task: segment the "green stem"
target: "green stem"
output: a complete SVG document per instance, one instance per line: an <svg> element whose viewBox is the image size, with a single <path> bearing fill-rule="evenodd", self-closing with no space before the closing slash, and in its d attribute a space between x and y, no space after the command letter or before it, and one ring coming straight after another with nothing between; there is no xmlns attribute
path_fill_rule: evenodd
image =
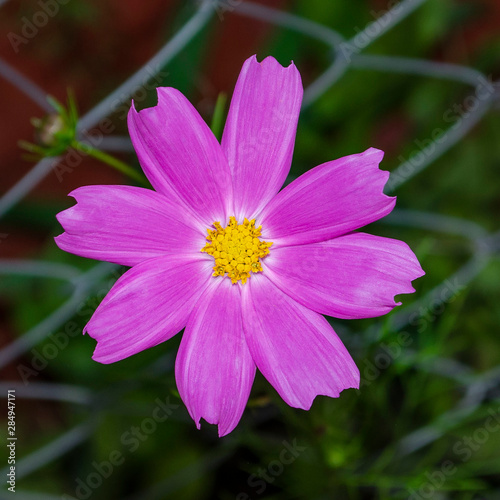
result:
<svg viewBox="0 0 500 500"><path fill-rule="evenodd" d="M150 186L146 178L134 168L112 156L87 144L75 140L71 143L71 147L100 161L112 167L136 181L145 187L150 187Z"/></svg>
<svg viewBox="0 0 500 500"><path fill-rule="evenodd" d="M221 91L218 96L214 110L211 125L210 127L216 138L220 141L222 134L224 122L225 109L227 100L227 95Z"/></svg>

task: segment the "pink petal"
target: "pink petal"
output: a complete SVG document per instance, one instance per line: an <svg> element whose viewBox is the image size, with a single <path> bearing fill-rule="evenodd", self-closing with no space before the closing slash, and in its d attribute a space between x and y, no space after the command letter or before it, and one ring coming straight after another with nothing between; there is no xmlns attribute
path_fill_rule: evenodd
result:
<svg viewBox="0 0 500 500"><path fill-rule="evenodd" d="M233 178L235 215L239 221L244 217L251 218L259 212L281 188L289 171L292 159L297 124L303 92L300 74L293 63L285 69L274 58L268 57L259 63L254 55L244 63L234 91L222 140L222 146L230 165Z"/></svg>
<svg viewBox="0 0 500 500"><path fill-rule="evenodd" d="M239 286L232 286L230 279L212 280L211 286L198 302L189 320L183 335L176 362L176 380L180 394L198 428L200 428L200 419L204 418L207 422L219 425L219 436L224 436L233 430L239 421L247 402L256 371L255 366L244 339L241 310L241 300Z"/></svg>
<svg viewBox="0 0 500 500"><path fill-rule="evenodd" d="M84 333L88 332L98 343L93 355L94 360L107 364L123 359L167 340L183 329L196 302L211 278L210 262L191 260L187 258L169 256L146 260L125 273L116 283L101 303L84 329Z"/></svg>
<svg viewBox="0 0 500 500"><path fill-rule="evenodd" d="M84 257L107 261L128 266L132 266L152 257L176 254L199 256L199 251L205 241L202 229L189 211L172 202L166 197L151 190L128 186L86 186L75 190L69 194L77 200L77 204L56 215L66 232L55 238L56 243L61 249Z"/></svg>
<svg viewBox="0 0 500 500"><path fill-rule="evenodd" d="M228 219L227 210L231 204L232 189L229 166L218 141L190 102L178 90L171 88L157 88L158 102L157 106L137 111L133 105L128 114L129 132L143 170L153 186L158 192L182 201L196 213L207 226L216 220L221 221Z"/></svg>
<svg viewBox="0 0 500 500"><path fill-rule="evenodd" d="M397 305L402 303L393 301L395 295L414 292L411 281L425 274L416 257L407 244L401 241L362 233L353 233L324 242L273 249L264 262L266 275L283 291L305 306L319 313L339 318L348 319L374 317L388 313Z"/></svg>
<svg viewBox="0 0 500 500"><path fill-rule="evenodd" d="M378 165L382 159L384 152L371 148L363 153L351 155L321 165L305 173L280 192L263 210L259 222L263 227L263 239L274 242L273 248L280 246L293 245L323 241L350 232L385 216L393 210L396 199L383 195L383 188L389 176L389 172L379 170Z"/></svg>
<svg viewBox="0 0 500 500"><path fill-rule="evenodd" d="M253 275L243 288L243 318L247 343L257 367L274 387L283 399L291 406L308 410L317 394L337 398L343 389L359 387L359 372L353 360L340 340L324 317L310 310L293 300L279 289L263 275Z"/></svg>

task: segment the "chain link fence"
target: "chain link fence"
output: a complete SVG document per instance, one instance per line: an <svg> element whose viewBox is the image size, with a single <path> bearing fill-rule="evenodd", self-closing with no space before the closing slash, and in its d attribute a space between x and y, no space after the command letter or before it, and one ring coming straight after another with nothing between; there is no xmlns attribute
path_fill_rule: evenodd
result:
<svg viewBox="0 0 500 500"><path fill-rule="evenodd" d="M366 54L366 49L422 6L427 0L404 0L392 6L349 39L333 29L296 15L247 1L235 0L208 0L199 2L193 15L149 61L104 99L80 118L77 129L80 138L89 140L89 131L109 130L108 117L129 106L130 96L142 88L186 48L188 43L215 18L223 19L228 13L260 20L316 40L325 45L331 54L330 64L305 90L303 108L311 107L342 78L349 69L386 73L399 73L466 84L471 89L463 103L467 110L449 128L436 130L425 140L420 142L418 151L392 171L386 192L397 193L399 188L419 176L425 176L435 161L459 143L498 103L500 83L473 68L452 64L394 56ZM119 267L102 262L83 272L71 265L46 261L1 259L0 274L31 276L41 280L49 278L59 280L70 287L71 293L65 303L0 351L0 367L15 363L20 381L5 380L0 383L0 394L5 398L8 389L15 389L18 398L37 398L90 406L96 404L96 395L84 387L37 381L37 374L79 333L71 323L89 297L104 296L111 281L120 275ZM434 213L397 209L383 223L462 237L469 241L472 252L467 262L437 286L409 306L399 310L389 317L386 327L399 332L431 306L436 311L472 283L481 271L497 256L500 249L500 231L491 232L473 221ZM398 450L402 457L421 449L464 421L480 407L492 388L500 385L500 366L479 374L456 359L433 358L432 362L415 362L421 370L453 379L463 392L459 403L442 414L438 421L414 430L399 441ZM22 490L22 479L50 463L58 460L90 438L100 420L96 418L80 422L44 446L18 459L16 468L19 485L16 498L28 500L48 500L62 497L42 493L29 493ZM61 158L47 158L40 161L0 197L0 217L4 215L26 197L58 164ZM0 76L15 86L47 113L53 112L44 91L6 62L0 59ZM129 152L131 148L128 138L102 133L96 138L94 131L94 146L108 151ZM19 359L50 338L54 347L29 364ZM163 374L174 366L171 352L148 368L147 374ZM204 470L214 467L230 450L216 449L200 467ZM363 342L380 342L380 322L374 322L363 335ZM370 375L361 368L363 382L369 385ZM403 355L409 359L418 354L408 348ZM7 467L1 470L2 478L9 472ZM0 245L8 235L0 233ZM191 470L187 467L182 474L189 476ZM154 498L146 492L143 498ZM392 345L392 355L398 346Z"/></svg>

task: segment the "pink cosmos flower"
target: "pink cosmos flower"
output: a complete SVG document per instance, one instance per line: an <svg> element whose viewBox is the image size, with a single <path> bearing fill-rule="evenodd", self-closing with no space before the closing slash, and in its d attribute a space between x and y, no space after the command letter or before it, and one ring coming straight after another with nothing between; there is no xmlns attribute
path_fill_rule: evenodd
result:
<svg viewBox="0 0 500 500"><path fill-rule="evenodd" d="M185 328L176 361L175 372L179 392L198 428L201 418L218 425L220 437L234 430L246 405L257 367L290 406L308 410L317 395L337 397L343 389L359 387L359 370L323 314L339 318L363 318L380 316L395 308L394 295L414 292L410 282L424 274L412 250L403 242L354 231L391 213L396 199L382 194L389 173L378 168L384 152L373 149L316 166L279 192L289 172L303 91L300 75L293 63L285 69L271 56L259 64L255 56L245 62L235 88L221 145L189 101L174 88L158 88L158 105L138 112L132 107L127 118L130 134L142 168L156 191L128 186L86 186L70 193L78 203L57 215L66 232L55 238L59 248L86 257L131 266L108 293L84 329L98 342L92 359L102 363L112 363L159 344Z"/></svg>

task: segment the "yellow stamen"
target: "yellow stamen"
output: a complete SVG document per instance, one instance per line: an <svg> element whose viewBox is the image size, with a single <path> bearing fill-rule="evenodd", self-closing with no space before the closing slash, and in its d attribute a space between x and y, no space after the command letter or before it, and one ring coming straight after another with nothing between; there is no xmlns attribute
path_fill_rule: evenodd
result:
<svg viewBox="0 0 500 500"><path fill-rule="evenodd" d="M249 220L245 218L243 223L239 224L234 216L231 216L228 224L224 229L218 221L213 223L215 229L208 229L207 244L200 250L214 257L215 263L213 276L228 276L234 284L240 281L245 284L251 274L263 271L260 260L270 253L269 249L273 243L259 240L262 226L255 228L255 219Z"/></svg>

